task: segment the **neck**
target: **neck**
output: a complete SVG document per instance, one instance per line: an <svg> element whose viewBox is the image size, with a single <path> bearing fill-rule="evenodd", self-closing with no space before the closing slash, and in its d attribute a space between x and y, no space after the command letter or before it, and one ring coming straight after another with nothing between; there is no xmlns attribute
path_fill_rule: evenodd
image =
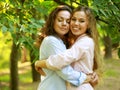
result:
<svg viewBox="0 0 120 90"><path fill-rule="evenodd" d="M65 36L63 35L58 35L56 36L63 40L65 39Z"/></svg>
<svg viewBox="0 0 120 90"><path fill-rule="evenodd" d="M79 37L82 37L86 35L87 34L80 34L82 35L74 36L74 40L76 41Z"/></svg>

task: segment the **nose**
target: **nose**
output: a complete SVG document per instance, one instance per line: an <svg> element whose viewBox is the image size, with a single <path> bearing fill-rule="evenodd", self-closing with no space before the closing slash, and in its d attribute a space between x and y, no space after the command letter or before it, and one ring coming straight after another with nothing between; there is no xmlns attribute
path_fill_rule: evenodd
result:
<svg viewBox="0 0 120 90"><path fill-rule="evenodd" d="M79 25L79 21L77 19L74 24L77 25Z"/></svg>
<svg viewBox="0 0 120 90"><path fill-rule="evenodd" d="M63 25L66 25L68 23L65 21L63 21Z"/></svg>

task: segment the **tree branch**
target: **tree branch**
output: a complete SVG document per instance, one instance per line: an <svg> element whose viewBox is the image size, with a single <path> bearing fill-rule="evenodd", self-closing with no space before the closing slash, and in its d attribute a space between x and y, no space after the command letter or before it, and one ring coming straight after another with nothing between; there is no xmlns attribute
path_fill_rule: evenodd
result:
<svg viewBox="0 0 120 90"><path fill-rule="evenodd" d="M110 23L100 18L99 17L99 16L94 17L97 18L95 19L103 22L107 24L108 24Z"/></svg>
<svg viewBox="0 0 120 90"><path fill-rule="evenodd" d="M74 8L74 7L67 4L66 3L59 0L52 0L55 2L60 5L66 5L72 8L73 10Z"/></svg>

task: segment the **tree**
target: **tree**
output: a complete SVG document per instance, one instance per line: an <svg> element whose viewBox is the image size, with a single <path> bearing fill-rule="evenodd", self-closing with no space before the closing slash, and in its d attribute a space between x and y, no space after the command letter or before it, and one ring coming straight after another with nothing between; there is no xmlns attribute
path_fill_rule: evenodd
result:
<svg viewBox="0 0 120 90"><path fill-rule="evenodd" d="M3 33L9 32L11 35L13 44L12 46L10 58L11 66L10 70L11 72L11 90L18 90L18 69L17 65L19 52L21 46L23 46L29 50L30 52L30 57L32 65L32 69L33 81L39 80L38 79L36 75L37 75L34 68L34 61L38 59L38 50L34 45L35 38L37 34L38 30L38 28L40 28L43 26L44 22L46 19L51 10L58 5L65 4L63 5L67 5L73 8L79 5L86 5L92 8L96 16L96 18L100 27L101 27L99 31L102 33L102 40L106 40L107 39L103 37L107 37L108 40L109 38L109 42L106 44L104 44L105 48L106 55L109 59L111 57L112 49L114 45L117 45L117 47L119 58L120 56L120 39L119 41L120 35L120 11L120 5L119 7L120 2L117 0L73 0L49 0L6 0L1 0L0 3L1 6L0 7L1 8L0 13L0 19L1 17L0 25L0 29L1 29ZM13 83L15 83L15 84L13 87Z"/></svg>
<svg viewBox="0 0 120 90"><path fill-rule="evenodd" d="M21 45L22 45L29 49L33 51L32 56L36 56L33 58L31 58L31 60L33 64L33 60L38 59L38 50L35 49L33 45L34 39L33 40L32 35L36 35L37 33L37 29L41 27L43 23L43 22L40 17L42 16L38 10L40 8L39 5L34 4L40 1L36 1L34 2L31 0L32 1L19 0L21 1L16 1L10 0L12 1L1 1L2 9L0 13L1 20L0 25L1 29L3 33L9 32L11 34L12 38L13 45L12 46L10 58L10 72L11 80L10 84L11 90L18 90L18 84L19 86L18 79L19 81L18 70L18 58L19 52ZM36 18L34 18L31 14L35 13L34 12L37 12ZM33 12L32 11L33 7L35 7L35 11ZM38 73L34 74L32 75L38 75L36 74ZM34 78L33 81L36 81ZM35 73L35 71L33 68L32 71L33 69ZM38 78L40 77L38 76L37 76Z"/></svg>
<svg viewBox="0 0 120 90"><path fill-rule="evenodd" d="M104 43L105 49L105 58L111 58L112 56L112 51L113 47L112 46L117 43L116 51L118 49L119 51L120 42L119 37L120 39L120 26L119 28L120 24L120 8L119 6L120 2L116 0L112 1L114 0L104 0L98 1L100 0L94 0L93 5L92 3L95 12L96 14L96 19L98 20L101 27L103 31L102 32L103 36L102 34L103 37L100 37L104 39L101 39L105 41L102 41L106 43ZM119 55L120 57L120 54L118 54ZM98 3L100 4L97 4Z"/></svg>

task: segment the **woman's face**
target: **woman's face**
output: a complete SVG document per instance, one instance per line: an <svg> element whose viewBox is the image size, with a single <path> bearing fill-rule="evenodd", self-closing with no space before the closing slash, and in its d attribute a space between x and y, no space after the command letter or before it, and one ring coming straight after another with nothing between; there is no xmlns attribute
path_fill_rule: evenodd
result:
<svg viewBox="0 0 120 90"><path fill-rule="evenodd" d="M77 36L78 37L86 32L86 31L88 27L88 19L84 11L78 11L74 13L71 19L70 24L70 29L73 35Z"/></svg>
<svg viewBox="0 0 120 90"><path fill-rule="evenodd" d="M71 14L67 11L60 11L57 15L55 19L54 28L54 29L59 36L62 37L66 34L67 34L69 30L69 26L70 18Z"/></svg>

